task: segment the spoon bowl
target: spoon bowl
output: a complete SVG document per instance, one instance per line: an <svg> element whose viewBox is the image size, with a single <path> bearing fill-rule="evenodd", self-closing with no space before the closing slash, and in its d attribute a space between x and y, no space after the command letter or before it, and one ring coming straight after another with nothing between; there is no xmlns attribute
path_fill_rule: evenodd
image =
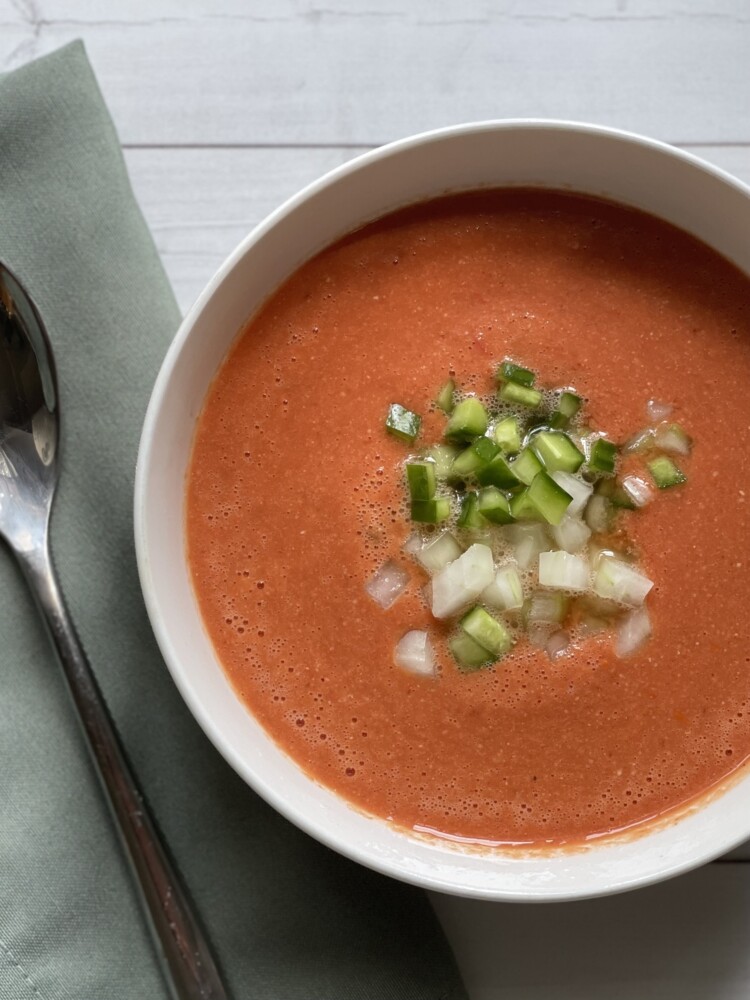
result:
<svg viewBox="0 0 750 1000"><path fill-rule="evenodd" d="M13 549L31 553L43 543L57 481L59 432L57 382L53 356L43 323L34 305L12 273L0 263L0 533Z"/></svg>
<svg viewBox="0 0 750 1000"><path fill-rule="evenodd" d="M125 852L130 863L174 1000L223 1000L227 996L204 935L145 804L84 651L65 606L52 563L49 545L50 515L59 473L59 399L52 346L39 313L19 279L0 261L0 533L15 556L34 595L56 651L94 764Z"/></svg>

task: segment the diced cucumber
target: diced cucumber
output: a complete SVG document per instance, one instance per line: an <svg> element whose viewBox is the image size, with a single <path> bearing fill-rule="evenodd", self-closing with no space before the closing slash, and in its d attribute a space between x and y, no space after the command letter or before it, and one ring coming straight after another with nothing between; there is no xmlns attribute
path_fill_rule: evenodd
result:
<svg viewBox="0 0 750 1000"><path fill-rule="evenodd" d="M512 470L508 462L502 454L497 454L487 465L477 471L476 477L481 486L495 486L501 489L511 489L519 485L519 481Z"/></svg>
<svg viewBox="0 0 750 1000"><path fill-rule="evenodd" d="M479 530L486 527L486 522L483 516L478 509L478 495L474 492L469 492L464 497L462 501L460 513L456 523L458 527L466 529L472 529Z"/></svg>
<svg viewBox="0 0 750 1000"><path fill-rule="evenodd" d="M521 482L528 486L539 472L543 471L543 466L532 450L528 447L523 449L516 459L511 464L511 468L513 473L517 478Z"/></svg>
<svg viewBox="0 0 750 1000"><path fill-rule="evenodd" d="M529 498L529 488L527 487L512 497L509 503L512 516L517 520L540 520L540 515L537 509Z"/></svg>
<svg viewBox="0 0 750 1000"><path fill-rule="evenodd" d="M455 382L450 378L441 388L436 399L437 406L446 414L451 414L454 409L454 404Z"/></svg>
<svg viewBox="0 0 750 1000"><path fill-rule="evenodd" d="M613 507L628 510L636 510L637 506L632 497L625 490L620 483L616 483L615 487L609 499Z"/></svg>
<svg viewBox="0 0 750 1000"><path fill-rule="evenodd" d="M496 658L464 631L449 639L449 647L458 665L462 672L473 671L492 664Z"/></svg>
<svg viewBox="0 0 750 1000"><path fill-rule="evenodd" d="M419 433L421 425L421 416L397 403L392 403L389 407L385 422L385 427L388 432L398 439L408 443L413 443Z"/></svg>
<svg viewBox="0 0 750 1000"><path fill-rule="evenodd" d="M459 402L455 407L449 419L445 432L445 437L450 440L459 441L470 441L486 432L488 421L487 413L481 401L475 397L469 397Z"/></svg>
<svg viewBox="0 0 750 1000"><path fill-rule="evenodd" d="M427 500L413 500L411 504L411 519L416 522L436 524L442 521L449 517L450 513L450 501L446 496Z"/></svg>
<svg viewBox="0 0 750 1000"><path fill-rule="evenodd" d="M515 404L534 409L540 405L543 397L541 392L535 389L513 382L508 381L503 384L498 393L499 398L505 402Z"/></svg>
<svg viewBox="0 0 750 1000"><path fill-rule="evenodd" d="M595 471L610 474L614 472L617 449L616 444L600 438L595 441L591 447L588 463L589 468Z"/></svg>
<svg viewBox="0 0 750 1000"><path fill-rule="evenodd" d="M577 395L567 390L562 393L558 402L557 409L561 414L571 420L577 414L580 409L582 402L581 398Z"/></svg>
<svg viewBox="0 0 750 1000"><path fill-rule="evenodd" d="M584 462L585 457L567 435L559 431L543 431L534 435L529 444L548 472L561 471L572 473L576 472Z"/></svg>
<svg viewBox="0 0 750 1000"><path fill-rule="evenodd" d="M478 509L484 518L494 523L505 524L512 523L514 519L510 511L510 506L506 497L495 486L490 486L481 490L478 495Z"/></svg>
<svg viewBox="0 0 750 1000"><path fill-rule="evenodd" d="M554 429L564 429L568 427L572 418L577 414L581 406L581 398L575 394L567 390L562 392L556 409L551 415L549 421L549 426Z"/></svg>
<svg viewBox="0 0 750 1000"><path fill-rule="evenodd" d="M685 483L687 478L685 475L673 461L666 456L660 456L647 463L649 471L656 485L660 489L670 488Z"/></svg>
<svg viewBox="0 0 750 1000"><path fill-rule="evenodd" d="M596 495L606 498L615 507L623 509L635 510L636 506L635 502L628 494L618 479L607 478L599 480L596 484L594 490Z"/></svg>
<svg viewBox="0 0 750 1000"><path fill-rule="evenodd" d="M412 501L430 501L435 496L436 482L435 466L433 462L425 461L407 462L406 467L407 480Z"/></svg>
<svg viewBox="0 0 750 1000"><path fill-rule="evenodd" d="M568 493L570 494L573 500L566 514L575 517L580 516L594 489L592 485L581 480L572 474L558 471L550 474L553 479Z"/></svg>
<svg viewBox="0 0 750 1000"><path fill-rule="evenodd" d="M572 501L572 497L545 472L540 472L526 490L528 500L547 523L555 525L559 524Z"/></svg>
<svg viewBox="0 0 750 1000"><path fill-rule="evenodd" d="M512 382L522 386L529 387L533 386L535 380L535 376L534 372L519 365L513 362L506 360L501 365L498 371L497 376L498 381Z"/></svg>
<svg viewBox="0 0 750 1000"><path fill-rule="evenodd" d="M443 444L439 444L431 447L424 453L426 458L431 460L434 464L436 478L441 481L448 479L451 475L451 471L452 465L456 457L460 454L460 449L456 446Z"/></svg>
<svg viewBox="0 0 750 1000"><path fill-rule="evenodd" d="M512 639L510 634L503 624L492 616L482 607L476 606L465 615L459 623L462 630L467 634L479 645L496 658L505 654L512 647Z"/></svg>
<svg viewBox="0 0 750 1000"><path fill-rule="evenodd" d="M517 419L513 417L509 417L499 422L495 427L493 434L495 442L506 455L512 455L518 453L521 447L521 439L519 423Z"/></svg>
<svg viewBox="0 0 750 1000"><path fill-rule="evenodd" d="M451 474L457 477L462 477L476 473L488 465L499 452L499 447L494 441L487 437L480 437L471 445L459 454L453 463Z"/></svg>
<svg viewBox="0 0 750 1000"><path fill-rule="evenodd" d="M492 583L482 591L481 598L482 602L502 610L513 610L521 608L524 602L522 581L515 566L507 565L499 568Z"/></svg>

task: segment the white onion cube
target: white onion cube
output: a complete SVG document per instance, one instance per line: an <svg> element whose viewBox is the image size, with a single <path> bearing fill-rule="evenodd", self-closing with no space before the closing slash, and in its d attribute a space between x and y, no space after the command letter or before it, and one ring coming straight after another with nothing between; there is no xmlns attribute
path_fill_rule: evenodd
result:
<svg viewBox="0 0 750 1000"><path fill-rule="evenodd" d="M654 491L648 482L640 477L633 475L625 477L622 481L622 487L636 506L640 508L645 506L654 499Z"/></svg>
<svg viewBox="0 0 750 1000"><path fill-rule="evenodd" d="M674 425L665 424L656 429L654 439L655 443L661 450L685 456L689 455L691 450L690 438L678 427Z"/></svg>
<svg viewBox="0 0 750 1000"><path fill-rule="evenodd" d="M599 596L631 606L640 606L653 586L653 582L629 564L610 556L602 556L599 560L594 579L593 591Z"/></svg>
<svg viewBox="0 0 750 1000"><path fill-rule="evenodd" d="M422 538L418 532L412 532L408 537L402 546L402 550L405 554L414 555L422 549L423 545Z"/></svg>
<svg viewBox="0 0 750 1000"><path fill-rule="evenodd" d="M365 588L370 597L384 610L390 608L401 595L408 584L409 576L407 572L392 561L387 561L366 584Z"/></svg>
<svg viewBox="0 0 750 1000"><path fill-rule="evenodd" d="M405 634L397 644L394 650L394 661L397 666L407 671L418 675L433 676L436 672L434 655L427 632L420 630L411 630Z"/></svg>
<svg viewBox="0 0 750 1000"><path fill-rule="evenodd" d="M550 531L556 543L560 549L572 554L579 552L587 543L592 533L591 528L579 518L572 517L565 515L558 525L551 526Z"/></svg>
<svg viewBox="0 0 750 1000"><path fill-rule="evenodd" d="M415 555L420 564L432 575L438 572L461 555L463 550L453 535L449 532L443 532L420 549Z"/></svg>
<svg viewBox="0 0 750 1000"><path fill-rule="evenodd" d="M557 630L548 638L545 649L550 660L554 661L567 652L570 642L570 637L566 631L562 630Z"/></svg>
<svg viewBox="0 0 750 1000"><path fill-rule="evenodd" d="M579 592L587 590L589 585L590 571L588 562L585 558L562 551L542 552L539 557L539 581L541 585L551 588Z"/></svg>
<svg viewBox="0 0 750 1000"><path fill-rule="evenodd" d="M493 556L490 548L481 544L473 544L460 556L435 575L432 582L432 613L437 618L445 618L451 616L476 599L493 581L495 574Z"/></svg>
<svg viewBox="0 0 750 1000"><path fill-rule="evenodd" d="M593 492L593 486L564 471L556 471L551 473L551 478L573 498L567 508L566 515L573 517L581 514Z"/></svg>
<svg viewBox="0 0 750 1000"><path fill-rule="evenodd" d="M587 505L585 512L585 519L586 523L591 530L595 532L604 532L608 529L610 518L609 501L606 497L594 494Z"/></svg>
<svg viewBox="0 0 750 1000"><path fill-rule="evenodd" d="M509 526L506 530L506 535L513 549L513 554L517 564L522 571L528 569L536 563L539 553L551 548L551 542L543 525L538 523L523 524L519 523Z"/></svg>
<svg viewBox="0 0 750 1000"><path fill-rule="evenodd" d="M549 624L562 622L567 612L569 600L564 594L537 591L532 594L529 603L527 617L529 625Z"/></svg>
<svg viewBox="0 0 750 1000"><path fill-rule="evenodd" d="M646 607L642 606L624 616L619 626L615 642L615 652L618 657L623 658L631 654L641 647L651 634L651 622Z"/></svg>
<svg viewBox="0 0 750 1000"><path fill-rule="evenodd" d="M649 399L646 406L647 415L651 421L655 423L667 419L671 414L673 410L673 406L669 404L653 399Z"/></svg>
<svg viewBox="0 0 750 1000"><path fill-rule="evenodd" d="M503 566L498 570L492 583L481 594L483 602L495 608L508 611L522 607L524 601L522 584L519 574L514 566Z"/></svg>

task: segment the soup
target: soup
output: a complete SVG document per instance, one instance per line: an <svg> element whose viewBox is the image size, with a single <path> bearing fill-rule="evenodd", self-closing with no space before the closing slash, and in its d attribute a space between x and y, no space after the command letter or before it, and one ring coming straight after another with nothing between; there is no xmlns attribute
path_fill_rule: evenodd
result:
<svg viewBox="0 0 750 1000"><path fill-rule="evenodd" d="M742 458L750 442L750 281L703 244L655 218L600 200L558 192L500 190L447 197L392 214L328 248L297 271L243 330L213 382L197 425L187 485L187 547L195 591L206 629L237 694L280 746L311 776L358 807L406 828L480 844L559 845L610 834L666 815L721 784L750 755L750 661L744 547L750 525ZM574 387L589 429L620 445L648 424L647 401L667 402L695 442L685 466L687 481L624 516L629 554L652 586L647 599L651 636L622 658L611 630L583 632L561 620L570 640L559 650L533 644L525 631L501 658L476 670L461 670L449 644L457 626L436 621L425 588L429 576L405 550L413 533L403 472L408 455L442 439L447 419L433 401L449 377L467 398L495 392L497 367L513 358L546 386ZM415 631L431 636L436 671L423 677L397 666L393 654L403 636ZM391 562L406 575L406 588L386 611L373 601L367 585ZM395 401L423 417L419 435L412 446L386 432L383 421ZM637 450L618 454L618 473L645 465ZM512 616L492 613L512 631Z"/></svg>

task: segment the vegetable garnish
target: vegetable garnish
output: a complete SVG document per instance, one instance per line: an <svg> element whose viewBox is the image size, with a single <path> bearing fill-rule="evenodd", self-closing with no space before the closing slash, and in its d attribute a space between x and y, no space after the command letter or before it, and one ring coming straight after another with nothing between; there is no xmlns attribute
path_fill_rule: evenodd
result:
<svg viewBox="0 0 750 1000"><path fill-rule="evenodd" d="M645 603L654 583L634 560L624 518L643 516L640 510L688 481L682 465L692 452L693 441L673 418L674 406L650 399L644 408L652 423L619 444L584 420L585 401L573 388L554 390L541 385L534 370L507 358L496 369L496 394L484 397L463 393L450 377L436 394L433 406L447 416L442 438L404 459L404 478L414 530L403 550L431 577L427 591L432 615L452 627L446 643L459 671L466 674L493 666L515 646L524 642L543 650L555 664L583 642L609 639L618 658L635 654L652 636L652 625ZM394 652L394 663L411 673L440 676L438 648L444 626L431 632L415 628L403 635ZM386 609L407 585L399 567L389 561L368 585L368 592ZM394 402L388 409L384 428L395 437L413 446L421 430L421 416Z"/></svg>
<svg viewBox="0 0 750 1000"><path fill-rule="evenodd" d="M399 439L408 443L413 443L419 433L421 425L421 417L398 403L392 403L389 407L385 422L385 427L388 432Z"/></svg>

